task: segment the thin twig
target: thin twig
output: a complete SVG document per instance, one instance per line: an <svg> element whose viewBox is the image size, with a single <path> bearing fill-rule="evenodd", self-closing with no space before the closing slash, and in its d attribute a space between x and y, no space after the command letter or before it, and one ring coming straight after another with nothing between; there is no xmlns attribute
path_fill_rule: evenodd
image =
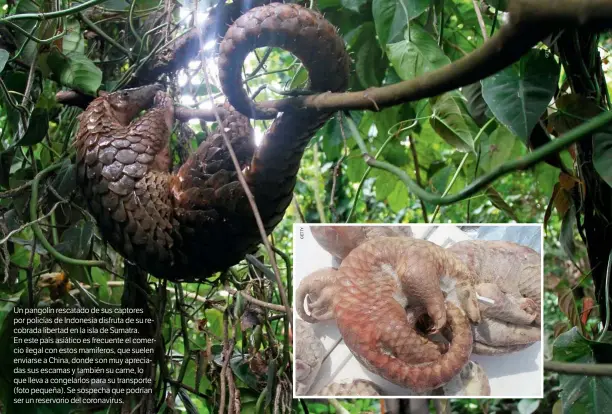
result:
<svg viewBox="0 0 612 414"><path fill-rule="evenodd" d="M477 0L472 0L472 1L477 18L480 28L483 37L486 42L489 38L484 20L479 6Z"/></svg>
<svg viewBox="0 0 612 414"><path fill-rule="evenodd" d="M284 306L289 317L285 319L285 323L292 325L291 308L285 291L283 287L282 280L280 274L272 248L267 236L266 231L253 195L246 181L238 160L227 133L224 128L220 128L220 132L222 136L231 158L239 181L245 193L254 216L261 238L269 257L270 262L274 270L274 275L276 279L281 299ZM207 71L203 70L204 76L208 94L211 101L217 122L222 126L222 121L216 110L215 102L212 99L212 93L210 80ZM201 32L200 37L201 44L205 43ZM202 51L201 59L203 64L205 59Z"/></svg>
<svg viewBox="0 0 612 414"><path fill-rule="evenodd" d="M422 186L420 171L420 165L419 165L417 152L414 139L411 133L408 136L411 152L413 157L413 161L415 169L415 175L416 181L419 186ZM429 223L427 208L425 203L423 199L419 198L422 209L423 218L425 223Z"/></svg>

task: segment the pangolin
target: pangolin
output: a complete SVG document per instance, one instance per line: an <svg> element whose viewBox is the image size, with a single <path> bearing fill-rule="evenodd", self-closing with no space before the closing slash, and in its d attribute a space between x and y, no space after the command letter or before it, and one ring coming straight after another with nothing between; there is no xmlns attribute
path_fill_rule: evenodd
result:
<svg viewBox="0 0 612 414"><path fill-rule="evenodd" d="M503 354L521 350L541 340L541 256L532 249L512 242L502 241L471 240L459 242L447 249L464 262L477 279L476 289L479 294L493 299L496 303L492 306L480 303L483 319L481 324L474 327L474 353L485 355Z"/></svg>
<svg viewBox="0 0 612 414"><path fill-rule="evenodd" d="M410 226L382 226L328 225L309 227L314 238L320 246L331 254L340 262L357 246L372 238L385 236L390 237L412 237L412 231Z"/></svg>
<svg viewBox="0 0 612 414"><path fill-rule="evenodd" d="M203 279L236 263L257 246L261 239L255 220L220 131L227 132L257 206L267 233L271 232L282 218L291 199L301 158L310 138L330 117L332 113L313 110L286 112L277 117L267 131L260 146L255 146L247 116L269 112L252 102L241 85L241 65L249 52L262 46L279 47L292 52L308 70L311 91L342 91L347 88L350 61L343 41L333 26L318 13L295 4L272 3L249 11L236 20L228 30L220 46L219 77L229 103L225 105L228 115L216 131L207 138L175 174L171 174L169 139L174 120L172 101L155 85L110 93L95 99L80 116L80 125L75 141L77 153L77 176L89 209L97 221L104 239L124 257L155 276L176 281ZM143 109L151 108L145 114L134 120Z"/></svg>
<svg viewBox="0 0 612 414"><path fill-rule="evenodd" d="M480 315L473 284L474 276L461 261L441 247L428 241L403 237L377 237L359 245L346 256L337 270L329 268L316 271L301 281L296 294L296 309L301 318L311 323L334 318L345 343L356 358L369 370L396 384L419 392L434 389L450 381L465 366L472 351L472 335L470 322L479 323ZM432 332L450 329L453 339L447 351L415 329L417 318L407 318L406 307L425 310L431 320ZM451 302L446 302L440 286L440 279L449 275L457 280L455 288L463 311ZM309 313L304 310L304 302L308 298Z"/></svg>
<svg viewBox="0 0 612 414"><path fill-rule="evenodd" d="M322 342L316 335L311 324L305 322L296 318L295 325L295 347L294 354L295 378L296 396L309 395L309 391L315 380L321 367L322 361L325 355L325 349Z"/></svg>

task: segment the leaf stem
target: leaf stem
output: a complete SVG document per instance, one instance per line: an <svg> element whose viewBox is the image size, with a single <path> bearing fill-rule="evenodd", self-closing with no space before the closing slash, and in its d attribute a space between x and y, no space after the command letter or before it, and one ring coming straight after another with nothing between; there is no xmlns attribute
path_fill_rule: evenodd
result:
<svg viewBox="0 0 612 414"><path fill-rule="evenodd" d="M58 163L50 166L44 169L37 174L32 181L31 189L30 208L30 218L32 222L32 229L36 237L47 251L58 260L62 262L79 266L94 266L105 267L106 265L105 261L91 260L84 260L76 259L63 255L53 247L44 235L37 220L38 200L38 189L40 180L49 173L58 169L62 164Z"/></svg>
<svg viewBox="0 0 612 414"><path fill-rule="evenodd" d="M33 20L42 21L65 16L71 15L95 5L102 3L107 0L91 0L86 2L79 4L71 8L45 13L27 13L11 15L4 18L0 19L0 23L5 23L10 21L23 20Z"/></svg>
<svg viewBox="0 0 612 414"><path fill-rule="evenodd" d="M612 110L598 115L587 122L580 125L569 132L525 156L506 163L485 175L481 176L461 191L455 194L447 196L438 196L427 191L414 182L404 170L387 162L378 161L369 155L357 128L351 118L347 116L347 121L367 163L371 167L383 169L395 175L414 193L428 202L439 205L448 205L466 199L482 190L497 179L510 173L520 170L524 170L536 164L552 154L557 153L577 141L612 122Z"/></svg>

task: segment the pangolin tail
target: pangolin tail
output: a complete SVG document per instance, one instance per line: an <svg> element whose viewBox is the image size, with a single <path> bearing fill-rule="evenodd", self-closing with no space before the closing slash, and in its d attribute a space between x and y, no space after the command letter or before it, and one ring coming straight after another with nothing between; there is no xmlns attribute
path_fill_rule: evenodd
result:
<svg viewBox="0 0 612 414"><path fill-rule="evenodd" d="M341 91L347 89L349 74L349 58L343 41L333 26L318 13L295 4L273 4L253 9L236 20L227 32L225 38L220 47L219 76L223 90L231 104L240 112L250 117L270 118L276 116L275 112L253 103L242 86L242 64L249 52L261 47L277 47L287 50L296 56L308 71L310 82L310 90L318 92ZM290 203L298 169L303 152L311 137L330 117L332 113L313 110L302 110L293 112L286 112L275 118L256 151L246 174L247 181L254 195L265 226L269 231L282 219L285 210Z"/></svg>
<svg viewBox="0 0 612 414"><path fill-rule="evenodd" d="M472 350L473 338L469 323L464 313L451 302L447 302L447 321L453 336L448 351L437 359L430 362L416 363L409 360L399 358L393 354L394 341L400 338L396 334L391 341L388 332L370 332L375 338L364 331L364 325L356 326L355 324L338 326L348 347L355 356L366 368L392 382L406 387L418 392L428 391L444 385L460 372L468 360ZM420 343L428 340L408 329L401 333L402 341L409 343L416 349ZM398 330L402 327L388 325L391 329ZM348 332L355 329L358 331Z"/></svg>

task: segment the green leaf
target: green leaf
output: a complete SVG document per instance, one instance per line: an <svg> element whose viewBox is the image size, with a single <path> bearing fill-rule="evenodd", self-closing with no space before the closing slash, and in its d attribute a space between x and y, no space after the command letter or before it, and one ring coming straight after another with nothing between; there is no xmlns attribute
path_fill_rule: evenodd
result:
<svg viewBox="0 0 612 414"><path fill-rule="evenodd" d="M71 227L62 234L61 242L56 247L57 250L71 257L81 259L87 257L90 250L91 241L93 234L94 227L93 223L82 220Z"/></svg>
<svg viewBox="0 0 612 414"><path fill-rule="evenodd" d="M433 129L448 143L461 151L470 152L474 152L474 137L478 134L479 129L469 114L466 108L462 96L458 93L454 92L450 92L437 97L429 99L432 107L433 113L429 121Z"/></svg>
<svg viewBox="0 0 612 414"><path fill-rule="evenodd" d="M353 150L350 154L346 161L347 171L346 169L346 174L349 180L356 183L361 180L367 168L367 166L365 162L361 156L361 152L358 150Z"/></svg>
<svg viewBox="0 0 612 414"><path fill-rule="evenodd" d="M34 108L30 117L28 128L23 136L15 145L26 146L34 145L42 141L48 132L49 123L47 110L40 108Z"/></svg>
<svg viewBox="0 0 612 414"><path fill-rule="evenodd" d="M0 49L0 73L2 72L10 56L9 52L3 49Z"/></svg>
<svg viewBox="0 0 612 414"><path fill-rule="evenodd" d="M53 78L64 86L70 87L92 95L95 95L101 84L102 78L102 72L95 64L84 55L77 53L72 53L66 56L54 48L49 55L47 60L52 73Z"/></svg>
<svg viewBox="0 0 612 414"><path fill-rule="evenodd" d="M503 123L516 135L526 143L531 131L550 102L556 89L559 76L559 66L553 56L541 50L531 50L528 54L523 56L520 61L488 78L482 80L482 95L495 117Z"/></svg>
<svg viewBox="0 0 612 414"><path fill-rule="evenodd" d="M404 29L408 21L416 18L424 12L429 6L429 0L373 0L372 11L377 34L381 45L384 46Z"/></svg>
<svg viewBox="0 0 612 414"><path fill-rule="evenodd" d="M612 404L612 378L606 377L559 374L561 392L560 396L563 404L563 412L570 413L601 413L608 412ZM606 355L612 354L612 348L609 344L592 342L583 337L575 327L560 335L553 344L553 360L564 362L589 363L597 363L593 347L606 347Z"/></svg>
<svg viewBox="0 0 612 414"><path fill-rule="evenodd" d="M466 105L470 114L479 127L483 126L492 115L482 95L482 87L480 81L461 88L461 91L467 100Z"/></svg>
<svg viewBox="0 0 612 414"><path fill-rule="evenodd" d="M520 414L531 414L535 412L538 408L540 404L540 400L534 399L523 399L518 403L517 408Z"/></svg>
<svg viewBox="0 0 612 414"><path fill-rule="evenodd" d="M66 22L66 34L62 40L62 49L63 53L67 55L71 53L77 53L83 55L85 52L84 42L85 44L84 38L81 32L81 28L79 23L76 19L69 17Z"/></svg>
<svg viewBox="0 0 612 414"><path fill-rule="evenodd" d="M407 189L404 183L400 181L397 181L393 190L389 195L387 201L388 199L389 206L393 211L397 213L408 206L409 201L409 194Z"/></svg>
<svg viewBox="0 0 612 414"><path fill-rule="evenodd" d="M65 159L57 174L54 179L52 184L54 188L61 197L66 197L72 193L76 188L76 168L75 164L72 164L69 159Z"/></svg>
<svg viewBox="0 0 612 414"><path fill-rule="evenodd" d="M341 3L344 8L360 13L361 12L361 8L366 4L368 0L341 0Z"/></svg>
<svg viewBox="0 0 612 414"><path fill-rule="evenodd" d="M106 302L110 302L111 298L111 292L108 287L108 273L104 272L104 271L97 267L91 267L91 275L93 282L99 285L98 295L99 299Z"/></svg>
<svg viewBox="0 0 612 414"><path fill-rule="evenodd" d="M415 24L410 26L410 38L407 29L405 33L405 40L387 45L387 54L396 72L402 80L407 80L411 79L449 64L450 60L438 46L437 42L423 29Z"/></svg>
<svg viewBox="0 0 612 414"><path fill-rule="evenodd" d="M516 136L509 131L504 125L499 125L499 127L488 136L483 136L480 141L481 145L481 155L480 166L484 171L489 172L500 166L502 164L510 159L520 151L520 147L517 146Z"/></svg>
<svg viewBox="0 0 612 414"><path fill-rule="evenodd" d="M545 163L540 163L535 166L536 179L539 185L539 189L541 193L547 195L551 195L555 185L558 181L559 175L559 170Z"/></svg>
<svg viewBox="0 0 612 414"><path fill-rule="evenodd" d="M371 177L375 177L374 185L376 196L376 200L381 201L385 200L391 194L399 180L395 175L389 172L383 170L379 170L373 169L370 174Z"/></svg>
<svg viewBox="0 0 612 414"><path fill-rule="evenodd" d="M593 135L593 163L596 171L608 185L612 187L612 131L610 127L607 127L604 131L598 132Z"/></svg>
<svg viewBox="0 0 612 414"><path fill-rule="evenodd" d="M367 22L358 27L355 31L351 32L351 39L349 46L354 57L355 63L355 70L358 80L363 88L381 85L388 65L386 57L375 38L375 29L372 22Z"/></svg>
<svg viewBox="0 0 612 414"><path fill-rule="evenodd" d="M510 205L506 202L501 194L495 190L492 186L488 186L485 191L487 197L495 207L504 212L513 220L517 222L520 222L516 214Z"/></svg>
<svg viewBox="0 0 612 414"><path fill-rule="evenodd" d="M16 32L15 37L18 49L24 46L20 56L20 59L29 65L34 61L37 51L37 44L26 36L20 32ZM20 0L17 4L15 11L15 14L37 13L46 11L43 9L45 8L38 5L33 0ZM13 22L27 32L31 33L36 24L35 20L26 19ZM40 38L42 26L40 27L32 33Z"/></svg>

